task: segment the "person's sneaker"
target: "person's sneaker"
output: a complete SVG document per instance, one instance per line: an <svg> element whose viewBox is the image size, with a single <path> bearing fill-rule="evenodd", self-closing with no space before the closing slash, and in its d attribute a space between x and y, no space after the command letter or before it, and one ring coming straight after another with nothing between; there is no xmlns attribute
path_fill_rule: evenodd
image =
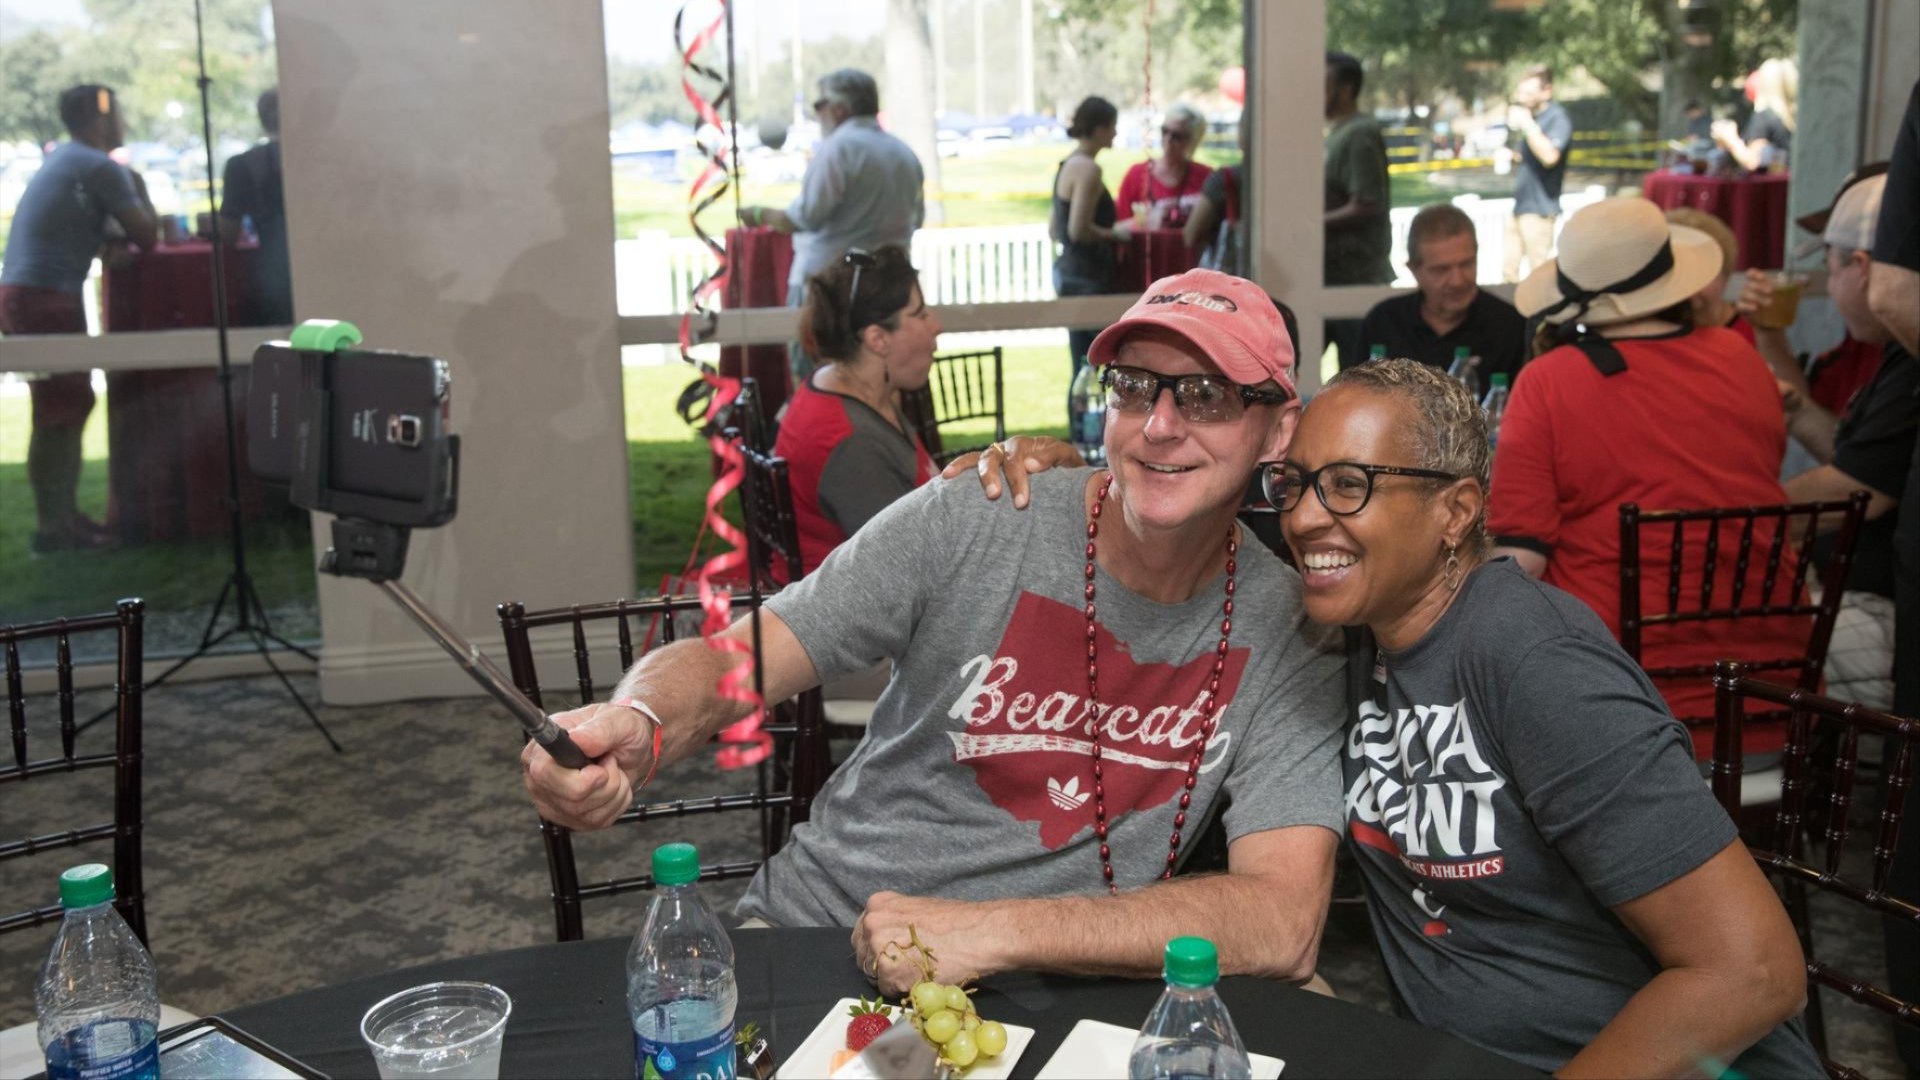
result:
<svg viewBox="0 0 1920 1080"><path fill-rule="evenodd" d="M118 538L111 531L88 519L81 518L77 523L62 532L36 531L29 538L29 555L38 556L69 551L104 550L118 547Z"/></svg>

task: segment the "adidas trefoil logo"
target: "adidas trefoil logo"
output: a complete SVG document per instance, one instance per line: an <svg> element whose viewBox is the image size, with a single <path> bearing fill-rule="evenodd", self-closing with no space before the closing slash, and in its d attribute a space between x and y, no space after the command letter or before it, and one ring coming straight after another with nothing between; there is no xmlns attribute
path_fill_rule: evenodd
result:
<svg viewBox="0 0 1920 1080"><path fill-rule="evenodd" d="M1063 785L1056 778L1047 778L1047 791L1049 799L1060 809L1069 811L1077 809L1084 805L1090 797L1090 793L1080 793L1080 781L1079 777L1072 777Z"/></svg>

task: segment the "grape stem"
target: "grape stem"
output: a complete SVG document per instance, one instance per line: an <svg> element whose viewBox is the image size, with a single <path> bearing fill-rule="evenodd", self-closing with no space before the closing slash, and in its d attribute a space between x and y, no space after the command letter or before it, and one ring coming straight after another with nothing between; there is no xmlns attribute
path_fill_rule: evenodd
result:
<svg viewBox="0 0 1920 1080"><path fill-rule="evenodd" d="M932 949L919 940L916 926L908 923L909 941L905 943L889 940L883 947L883 953L889 961L899 961L905 952L911 952L915 954L914 962L921 972L922 981L934 981L937 968L937 959Z"/></svg>

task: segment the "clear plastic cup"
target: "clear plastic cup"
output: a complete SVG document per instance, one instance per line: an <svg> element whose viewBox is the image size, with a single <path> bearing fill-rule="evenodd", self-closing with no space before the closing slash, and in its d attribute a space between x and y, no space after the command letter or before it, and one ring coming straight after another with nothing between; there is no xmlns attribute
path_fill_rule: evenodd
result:
<svg viewBox="0 0 1920 1080"><path fill-rule="evenodd" d="M1770 329L1783 329L1792 325L1797 317L1797 311L1806 279L1805 275L1788 271L1772 272L1772 291L1768 303L1753 313L1752 320L1756 325Z"/></svg>
<svg viewBox="0 0 1920 1080"><path fill-rule="evenodd" d="M362 1019L361 1034L373 1054L381 1080L428 1077L438 1080L498 1080L503 1034L511 1009L511 998L498 988L480 982L437 982L402 991L375 1004Z"/></svg>

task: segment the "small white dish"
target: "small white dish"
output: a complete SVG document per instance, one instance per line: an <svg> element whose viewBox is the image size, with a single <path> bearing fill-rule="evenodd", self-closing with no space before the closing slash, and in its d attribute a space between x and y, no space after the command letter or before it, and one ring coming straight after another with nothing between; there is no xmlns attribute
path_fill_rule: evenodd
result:
<svg viewBox="0 0 1920 1080"><path fill-rule="evenodd" d="M1128 1075L1129 1057L1138 1034L1136 1030L1084 1018L1076 1025L1036 1076L1036 1080L1124 1080ZM1277 1080L1285 1066L1282 1060L1261 1054L1249 1053L1251 1077L1255 1080Z"/></svg>
<svg viewBox="0 0 1920 1080"><path fill-rule="evenodd" d="M845 1047L846 1026L851 1018L848 1010L859 1002L854 998L843 998L836 1002L801 1044L783 1056L774 1080L813 1080L830 1076L834 1055ZM959 1075L960 1080L1006 1080L1034 1035L1034 1029L1004 1022L1008 1040L1006 1048L994 1058L980 1061ZM903 1010L896 1006L892 1014L895 1025L902 1023ZM1121 1075L1125 1074L1123 1053Z"/></svg>

